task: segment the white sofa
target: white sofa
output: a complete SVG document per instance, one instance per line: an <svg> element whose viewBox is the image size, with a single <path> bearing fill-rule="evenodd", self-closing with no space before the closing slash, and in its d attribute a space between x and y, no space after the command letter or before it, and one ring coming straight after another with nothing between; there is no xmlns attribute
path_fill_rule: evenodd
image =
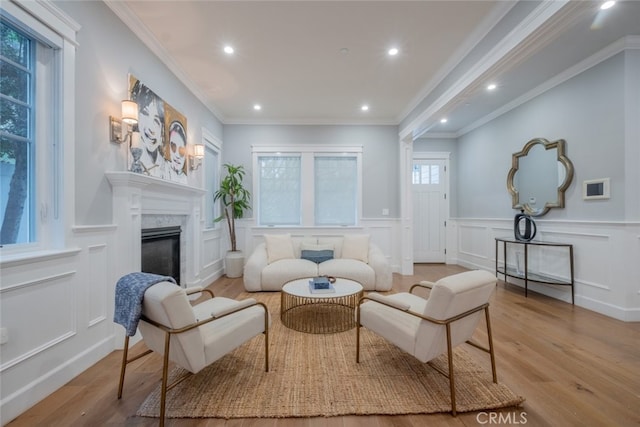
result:
<svg viewBox="0 0 640 427"><path fill-rule="evenodd" d="M345 235L341 237L292 237L288 234L265 235L265 242L259 244L248 258L244 268L244 286L248 292L267 291L280 291L284 284L295 279L325 275L355 280L363 286L364 290L388 291L392 287L392 271L387 259L376 245L370 242L368 235ZM321 261L323 257L332 259L316 262L304 258L304 257Z"/></svg>

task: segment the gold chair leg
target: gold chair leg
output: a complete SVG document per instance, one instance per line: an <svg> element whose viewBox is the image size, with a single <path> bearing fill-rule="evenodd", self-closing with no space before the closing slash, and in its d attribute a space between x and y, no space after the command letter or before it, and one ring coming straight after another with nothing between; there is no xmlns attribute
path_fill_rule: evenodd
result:
<svg viewBox="0 0 640 427"><path fill-rule="evenodd" d="M452 414L454 417L457 416L456 404L455 389L455 383L453 362L452 343L450 323L446 323L447 348L448 360L449 374L450 390L452 409Z"/></svg>
<svg viewBox="0 0 640 427"><path fill-rule="evenodd" d="M355 309L357 310L356 315L356 363L360 363L360 330L361 326L360 321L360 306L359 306Z"/></svg>
<svg viewBox="0 0 640 427"><path fill-rule="evenodd" d="M492 332L490 318L488 305L485 309L485 314L488 340L492 371L493 381L495 383L497 383L497 376L495 360L495 356L492 336Z"/></svg>
<svg viewBox="0 0 640 427"><path fill-rule="evenodd" d="M118 391L118 396L117 394L118 399L121 399L122 395L124 379L127 362L129 342L129 336L125 334L124 347L123 352L121 369L120 376Z"/></svg>
<svg viewBox="0 0 640 427"><path fill-rule="evenodd" d="M163 360L163 367L162 380L161 391L160 414L160 427L164 426L166 407L166 396L167 392L168 372L169 354L170 346L170 334L165 332L165 340Z"/></svg>
<svg viewBox="0 0 640 427"><path fill-rule="evenodd" d="M265 311L264 329L265 341L265 372L269 372L269 319L268 310L266 306L267 305L262 304Z"/></svg>

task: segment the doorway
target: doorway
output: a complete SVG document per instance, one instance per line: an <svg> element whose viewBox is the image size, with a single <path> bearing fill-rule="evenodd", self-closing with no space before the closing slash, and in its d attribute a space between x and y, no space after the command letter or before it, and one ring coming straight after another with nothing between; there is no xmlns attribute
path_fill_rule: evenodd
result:
<svg viewBox="0 0 640 427"><path fill-rule="evenodd" d="M440 156L426 157L431 153L425 153L423 157L414 155L412 173L413 221L413 263L444 263L446 259L446 220L449 212L448 187L448 154Z"/></svg>

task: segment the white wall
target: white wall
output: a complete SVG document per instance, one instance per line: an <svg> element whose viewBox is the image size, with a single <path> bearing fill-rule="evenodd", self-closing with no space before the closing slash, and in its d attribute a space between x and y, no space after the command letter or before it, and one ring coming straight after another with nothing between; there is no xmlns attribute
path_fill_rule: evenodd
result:
<svg viewBox="0 0 640 427"><path fill-rule="evenodd" d="M511 154L520 151L526 142L536 137L567 140L566 153L575 167L575 177L567 191L564 209L553 209L546 215L536 219L539 239L573 244L575 254L576 304L622 320L640 320L640 236L640 213L637 190L640 185L637 169L640 159L638 139L640 124L638 117L638 89L640 85L639 50L628 49L606 60L458 139L457 200L458 214L448 229L453 243L452 254L458 264L473 268L482 268L492 271L495 267L495 237L513 236L512 219L517 212L511 209L511 200L506 187L506 178L511 165ZM611 177L611 198L607 200L587 201L582 199L582 180ZM569 294L566 288L535 285L531 288L569 302ZM562 276L561 265L547 266L548 274Z"/></svg>
<svg viewBox="0 0 640 427"><path fill-rule="evenodd" d="M252 146L323 145L362 146L363 193L362 197L363 211L361 223L356 227L339 228L321 227L312 227L301 229L256 227L253 218L246 218L238 224L239 248L249 254L266 233L278 232L309 236L316 235L340 235L349 232L370 234L373 242L379 245L395 271L399 270L398 218L400 214L398 189L399 184L398 137L397 126L325 125L225 125L224 132L223 163L244 164L247 171L246 183L250 188L253 177L252 164ZM382 215L383 209L389 209L389 215Z"/></svg>
<svg viewBox="0 0 640 427"><path fill-rule="evenodd" d="M113 216L112 191L104 172L125 170L125 148L108 142L108 115L118 115L120 100L126 97L128 72L133 73L188 118L189 141L200 142L203 127L222 140L224 161L251 165L251 144L363 144L364 181L363 208L365 219L359 230L369 232L398 270L400 233L398 127L391 126L223 126L123 24L102 2L57 2L60 7L83 27L78 34L76 98L75 164L64 166L75 169L76 183L70 222L65 249L36 257L2 261L1 301L2 327L8 328L9 340L0 353L1 390L0 412L3 425L112 351L118 327L112 322L114 287L122 265L128 265L117 242L126 241ZM452 260L466 266L493 270L494 236L511 234L512 211L505 185L512 155L533 137L566 138L569 154L577 173L567 195L567 208L553 211L539 221L541 237L574 243L576 255L577 304L625 320L640 320L640 243L639 172L640 54L628 50L457 140L457 175L455 213L448 238ZM221 273L220 229L203 233L201 281L214 280ZM579 187L583 179L611 177L611 200L596 202L582 202ZM250 220L241 222L242 240L248 250L269 230L255 228ZM565 291L541 286L542 291L567 300ZM306 230L310 234L337 234L343 230ZM423 147L428 150L447 151L440 146ZM389 218L381 216L383 207L390 210ZM198 177L189 184L201 186Z"/></svg>
<svg viewBox="0 0 640 427"><path fill-rule="evenodd" d="M120 100L128 98L128 73L133 74L147 85L159 96L184 115L187 119L188 143L198 143L202 142L202 127L206 128L215 136L222 139L222 124L168 69L101 1L81 2L70 1L56 3L83 27L78 34L77 66L76 70L77 82L76 159L76 223L82 225L111 223L111 189L102 172L109 170L122 170L126 169L127 151L125 147L109 142L108 116L120 116ZM200 186L201 177L198 171L189 175L189 185Z"/></svg>
<svg viewBox="0 0 640 427"><path fill-rule="evenodd" d="M226 125L224 129L225 140L222 159L226 163L243 164L247 170L247 177L250 181L252 174L252 146L315 145L340 145L349 146L358 145L363 147L363 218L383 218L382 209L389 209L389 215L385 218L397 218L399 214L399 198L397 190L399 184L397 147L398 141L398 130L397 126L321 125Z"/></svg>
<svg viewBox="0 0 640 427"><path fill-rule="evenodd" d="M613 220L638 219L638 212L634 218L625 218L624 171L625 148L624 53L620 54L588 70L460 138L458 143L459 155L459 181L458 204L460 217L479 217L486 218L512 216L517 212L511 209L510 196L506 188L506 177L511 166L511 157L513 153L520 151L527 141L537 137L545 138L551 141L562 138L566 140L566 154L573 163L575 171L574 179L566 194L566 209L552 209L544 218L583 220ZM582 180L610 177L612 198L606 202L582 201Z"/></svg>
<svg viewBox="0 0 640 427"><path fill-rule="evenodd" d="M76 91L75 164L62 165L75 171L75 188L65 188L62 196L72 199L63 206L71 206L65 213L64 248L32 256L3 257L1 261L0 301L1 325L8 330L9 340L0 350L1 393L0 398L0 423L5 424L114 350L117 336L122 336L123 328L113 323L114 284L131 262L127 257L128 251L119 242L130 242L113 214L112 189L104 173L126 170L126 147L109 142L108 115L120 116L120 100L127 97L127 73L133 73L165 100L187 117L189 143L201 143L203 127L221 140L222 124L143 44L102 2L69 2L54 3L69 17L81 25L77 38L75 77ZM206 285L221 274L220 250L210 246L220 244L220 230L210 230L200 242L189 242L201 256L201 262L189 261L203 267L189 279ZM202 187L200 171L190 177L190 186Z"/></svg>

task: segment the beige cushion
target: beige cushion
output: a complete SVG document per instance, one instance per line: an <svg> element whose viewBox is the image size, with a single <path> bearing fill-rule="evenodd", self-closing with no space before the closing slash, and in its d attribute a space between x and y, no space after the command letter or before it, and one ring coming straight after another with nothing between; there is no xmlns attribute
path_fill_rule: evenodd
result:
<svg viewBox="0 0 640 427"><path fill-rule="evenodd" d="M293 246L290 234L282 234L270 235L268 234L264 236L265 240L268 259L269 264L282 259L291 259L295 258L294 253Z"/></svg>
<svg viewBox="0 0 640 427"><path fill-rule="evenodd" d="M362 262L351 259L342 259L332 259L318 264L318 274L346 278L356 281L362 285L365 290L375 290L375 272L369 265Z"/></svg>
<svg viewBox="0 0 640 427"><path fill-rule="evenodd" d="M394 309L375 302L365 302L360 308L361 324L370 329L409 353L422 362L426 362L446 352L447 346L446 330L445 326L422 320L403 311ZM433 287L427 300L409 293L394 294L387 297L399 303L410 306L410 311L432 318L443 320L451 318L487 303L495 288L496 277L489 272L477 270L449 276L439 280ZM473 334L483 315L482 310L451 323L451 341L453 347L469 339Z"/></svg>
<svg viewBox="0 0 640 427"><path fill-rule="evenodd" d="M241 345L248 340L264 331L265 312L262 306L257 305L226 316L183 333L172 335L171 340L169 359L192 373L196 373L213 362ZM240 301L222 297L207 299L194 306L189 303L185 289L168 282L161 282L148 288L144 295L143 304L143 314L150 319L174 329L181 328L212 317L212 313L225 313L250 304L252 299ZM165 333L155 326L141 319L139 326L146 346L160 355L164 353ZM272 319L269 315L268 319L269 325Z"/></svg>
<svg viewBox="0 0 640 427"><path fill-rule="evenodd" d="M307 260L299 259L282 259L266 266L262 269L261 276L261 290L266 291L280 291L283 285L289 281L296 279L308 277L314 277L318 275L318 264Z"/></svg>
<svg viewBox="0 0 640 427"><path fill-rule="evenodd" d="M353 259L362 261L368 264L369 240L369 235L345 235L344 238L342 248L342 258Z"/></svg>
<svg viewBox="0 0 640 427"><path fill-rule="evenodd" d="M415 351L416 335L418 329L421 323L421 319L402 311L373 302L367 301L360 306L361 316L361 323L393 343L403 350L413 355ZM387 298L400 305L409 306L411 311L420 313L423 312L426 305L426 300L410 293L391 294Z"/></svg>

